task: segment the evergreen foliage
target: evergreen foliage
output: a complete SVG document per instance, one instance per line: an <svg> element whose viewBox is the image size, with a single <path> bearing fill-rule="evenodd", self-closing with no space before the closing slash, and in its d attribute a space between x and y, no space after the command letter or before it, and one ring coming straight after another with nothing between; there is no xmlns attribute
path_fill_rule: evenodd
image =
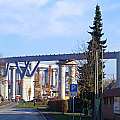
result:
<svg viewBox="0 0 120 120"><path fill-rule="evenodd" d="M101 13L99 5L96 5L95 15L93 23L93 26L90 26L91 31L89 32L87 32L91 35L91 39L88 43L87 41L88 45L87 51L85 51L86 61L86 63L79 66L78 67L78 82L79 86L80 96L83 100L84 101L89 101L88 103L89 108L91 107L91 103L92 103L95 92L95 77L96 71L95 67L96 65L96 61L98 61L98 90L99 96L101 96L102 90L102 79L104 76L103 70L105 66L103 63L102 58L104 54L105 48L108 47L104 44L106 44L106 40L102 40L102 35L103 37L104 33L102 33L102 26L103 26L102 22Z"/></svg>
<svg viewBox="0 0 120 120"><path fill-rule="evenodd" d="M87 60L89 65L90 65L91 70L92 74L91 72L91 77L94 78L95 74L95 69L96 61L98 61L98 75L99 93L101 93L102 83L102 77L103 77L104 77L103 69L106 66L102 64L102 57L104 53L106 47L105 42L106 44L106 40L101 40L101 37L105 34L103 33L102 32L102 24L103 26L102 22L101 13L99 5L96 6L94 21L93 22L93 26L89 28L93 31L89 32L87 32L91 35L92 39L91 39L89 43L88 41L88 55ZM96 79L92 79L93 82L91 83L94 84L95 82L94 80ZM97 52L97 56L96 54ZM103 75L103 76L102 76L102 73Z"/></svg>

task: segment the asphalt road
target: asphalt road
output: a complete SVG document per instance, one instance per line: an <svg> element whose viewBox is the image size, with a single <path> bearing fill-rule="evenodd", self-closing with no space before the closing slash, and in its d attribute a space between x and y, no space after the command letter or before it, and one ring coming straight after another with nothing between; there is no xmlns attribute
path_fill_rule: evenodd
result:
<svg viewBox="0 0 120 120"><path fill-rule="evenodd" d="M46 120L44 117L38 110L34 109L25 109L21 108L23 109L15 108L15 104L10 104L12 105L5 106L1 108L0 109L0 120Z"/></svg>

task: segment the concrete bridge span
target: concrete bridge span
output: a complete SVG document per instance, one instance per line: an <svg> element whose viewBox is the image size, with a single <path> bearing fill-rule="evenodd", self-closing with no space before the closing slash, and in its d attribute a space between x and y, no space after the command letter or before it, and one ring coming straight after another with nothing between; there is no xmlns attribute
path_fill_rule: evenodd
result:
<svg viewBox="0 0 120 120"><path fill-rule="evenodd" d="M80 60L85 59L85 55L82 53L74 53L70 54L59 54L45 55L28 56L11 57L0 58L0 61L3 61L7 63L23 62L27 62L30 61L28 62L33 61L56 61L60 60L58 61L72 60L72 59L75 60ZM119 55L120 52L106 52L103 57L105 58L103 59L116 59L120 56Z"/></svg>

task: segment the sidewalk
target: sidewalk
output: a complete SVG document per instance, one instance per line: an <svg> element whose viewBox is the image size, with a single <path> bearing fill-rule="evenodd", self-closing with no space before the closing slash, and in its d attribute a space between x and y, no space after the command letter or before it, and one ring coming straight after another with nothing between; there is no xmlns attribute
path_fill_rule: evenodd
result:
<svg viewBox="0 0 120 120"><path fill-rule="evenodd" d="M16 103L8 101L3 101L5 102L0 103L0 109L7 108L5 107L15 106L16 104Z"/></svg>

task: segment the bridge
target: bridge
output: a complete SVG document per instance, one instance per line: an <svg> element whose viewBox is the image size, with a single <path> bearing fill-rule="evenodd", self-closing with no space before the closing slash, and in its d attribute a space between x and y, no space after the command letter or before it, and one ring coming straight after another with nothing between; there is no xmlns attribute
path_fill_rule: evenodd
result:
<svg viewBox="0 0 120 120"><path fill-rule="evenodd" d="M0 61L4 63L5 63L6 69L4 73L4 77L5 75L8 82L10 78L11 79L13 84L12 87L13 94L12 92L13 98L15 98L15 81L16 83L15 73L17 73L20 77L21 80L23 80L25 76L29 77L29 78L33 76L39 66L40 62L43 61L56 61L60 64L58 64L59 72L59 79L58 77L60 95L59 95L61 99L65 99L65 65L69 65L68 64L72 66L71 68L72 72L71 75L73 75L73 79L75 79L75 65L73 62L72 64L70 63L67 64L66 61L82 60L85 59L85 55L82 53L74 53L70 54L60 54L46 55L28 56L10 57L0 58ZM117 71L117 86L120 87L120 51L116 52L108 52L104 53L103 59L116 59L117 65L116 63ZM36 62L31 70L30 65L32 62ZM11 74L9 77L9 73ZM23 95L24 97L27 95ZM22 67L21 65L22 62ZM7 92L5 93L8 94ZM7 91L7 89L5 90Z"/></svg>
<svg viewBox="0 0 120 120"><path fill-rule="evenodd" d="M85 59L85 55L82 53L74 53L70 54L59 54L55 55L57 54L49 55L43 55L31 56L27 56L13 57L0 58L0 61L3 61L7 63L23 62L27 62L30 61L28 62L33 61L56 61L60 60L58 61L73 60L80 60ZM119 52L106 52L103 57L105 58L103 59L117 59L119 56Z"/></svg>

